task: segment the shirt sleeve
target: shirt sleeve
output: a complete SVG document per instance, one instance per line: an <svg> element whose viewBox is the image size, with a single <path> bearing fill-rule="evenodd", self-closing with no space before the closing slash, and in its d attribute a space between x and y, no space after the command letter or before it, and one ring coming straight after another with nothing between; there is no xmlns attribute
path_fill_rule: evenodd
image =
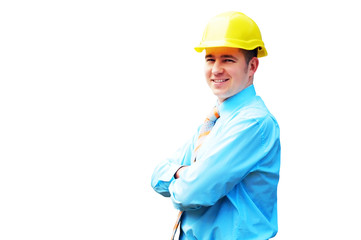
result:
<svg viewBox="0 0 361 240"><path fill-rule="evenodd" d="M166 197L170 197L169 188L170 183L175 180L174 175L180 167L186 165L190 165L191 161L192 153L194 147L193 140L194 136L190 141L187 142L184 146L180 148L171 156L157 166L152 174L151 183L152 188L158 193Z"/></svg>
<svg viewBox="0 0 361 240"><path fill-rule="evenodd" d="M197 157L197 161L185 170L179 179L172 181L169 186L169 191L175 208L185 211L198 209L203 206L211 206L233 189L235 185L239 184L250 172L255 171L262 168L262 171L272 171L272 163L265 163L268 161L272 161L272 157L268 157L279 142L279 131L277 123L270 117L266 117L262 119L251 119L226 125L224 129L215 136L216 140L211 142L206 146L206 150L201 156Z"/></svg>

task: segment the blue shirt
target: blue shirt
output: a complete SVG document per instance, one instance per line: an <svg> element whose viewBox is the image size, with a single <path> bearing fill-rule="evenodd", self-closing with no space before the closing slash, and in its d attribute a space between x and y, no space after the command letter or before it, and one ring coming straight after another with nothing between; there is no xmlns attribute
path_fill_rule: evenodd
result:
<svg viewBox="0 0 361 240"><path fill-rule="evenodd" d="M277 219L277 187L279 179L280 157L280 143L278 123L270 113L261 99L256 93L253 84L237 94L229 98L218 106L220 116L210 134L207 136L197 154L197 161L193 163L193 152L199 132L194 135L192 139L164 162L158 165L154 171L152 178L152 186L158 193L171 198L175 208L184 211L181 226L181 239L216 240L224 239L229 240L237 239L248 240L264 240L275 236L278 230ZM173 178L175 173L182 165L189 165L178 179Z"/></svg>

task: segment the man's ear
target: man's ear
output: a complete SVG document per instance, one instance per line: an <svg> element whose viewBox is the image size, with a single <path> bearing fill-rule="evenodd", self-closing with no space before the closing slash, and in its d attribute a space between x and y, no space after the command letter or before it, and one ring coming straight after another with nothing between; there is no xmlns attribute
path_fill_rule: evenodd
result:
<svg viewBox="0 0 361 240"><path fill-rule="evenodd" d="M257 57L253 57L250 61L248 65L248 68L250 76L253 77L253 76L257 70L258 68L259 63L259 59Z"/></svg>

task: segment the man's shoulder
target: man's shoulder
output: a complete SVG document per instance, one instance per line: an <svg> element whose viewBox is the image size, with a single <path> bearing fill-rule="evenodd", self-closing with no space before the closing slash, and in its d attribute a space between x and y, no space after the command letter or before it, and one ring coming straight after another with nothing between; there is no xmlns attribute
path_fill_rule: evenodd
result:
<svg viewBox="0 0 361 240"><path fill-rule="evenodd" d="M269 111L264 103L261 98L257 97L245 105L235 110L233 114L232 113L232 118L240 120L245 120L247 119L252 120L261 120L268 117L272 115Z"/></svg>
<svg viewBox="0 0 361 240"><path fill-rule="evenodd" d="M247 126L255 124L261 126L278 126L277 120L275 118L270 112L260 98L256 98L255 100L244 106L235 110L228 118L224 123L226 125L230 128L233 128L234 126L247 125Z"/></svg>

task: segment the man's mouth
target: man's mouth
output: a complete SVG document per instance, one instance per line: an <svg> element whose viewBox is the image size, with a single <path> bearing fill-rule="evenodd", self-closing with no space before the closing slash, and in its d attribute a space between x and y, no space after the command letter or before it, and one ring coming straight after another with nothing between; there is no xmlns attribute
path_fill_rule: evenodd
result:
<svg viewBox="0 0 361 240"><path fill-rule="evenodd" d="M230 79L212 79L213 82L218 83L222 83L227 81Z"/></svg>

